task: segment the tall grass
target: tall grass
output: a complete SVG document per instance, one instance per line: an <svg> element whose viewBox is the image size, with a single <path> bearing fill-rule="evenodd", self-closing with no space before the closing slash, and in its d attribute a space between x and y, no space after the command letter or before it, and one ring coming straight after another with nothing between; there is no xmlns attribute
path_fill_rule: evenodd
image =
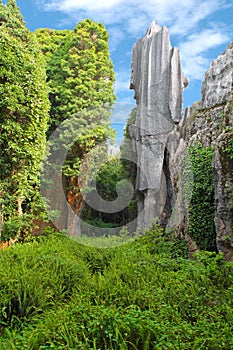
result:
<svg viewBox="0 0 233 350"><path fill-rule="evenodd" d="M233 265L224 261L221 254L201 252L193 261L174 253L174 246L163 239L159 231L155 230L132 243L109 249L100 249L83 246L61 235L53 235L25 245L17 245L0 253L0 310L1 314L0 325L1 338L0 343L0 350L25 349L29 350L50 349L116 350L185 349L210 349L214 350L221 349L227 350L233 348L232 328L233 320L232 312L233 296Z"/></svg>

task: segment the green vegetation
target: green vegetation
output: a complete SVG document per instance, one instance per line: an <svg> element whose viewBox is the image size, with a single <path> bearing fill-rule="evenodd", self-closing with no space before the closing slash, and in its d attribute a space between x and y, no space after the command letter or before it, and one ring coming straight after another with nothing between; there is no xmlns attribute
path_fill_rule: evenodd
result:
<svg viewBox="0 0 233 350"><path fill-rule="evenodd" d="M225 262L221 254L203 252L196 256L194 260L187 260L181 256L173 258L174 247L171 243L164 241L161 231L156 228L150 230L145 236L133 242L114 249L101 249L85 247L61 235L53 234L23 245L19 244L0 253L0 269L1 291L0 305L1 315L0 327L1 335L0 346L1 350L29 349L33 350L46 349L107 349L111 350L118 349L182 349L186 350L213 349L231 349L233 345L232 333L233 265Z"/></svg>
<svg viewBox="0 0 233 350"><path fill-rule="evenodd" d="M0 121L1 125L0 144L0 240L15 243L12 247L0 251L0 350L149 350L154 349L205 350L232 349L233 299L233 264L224 261L223 254L216 254L214 222L214 189L211 163L213 155L213 149L199 146L189 148L189 157L185 169L186 180L184 191L187 198L191 195L189 210L189 234L203 250L190 261L188 243L183 239L169 235L170 240L157 225L134 235L129 234L126 227L120 231L118 236L112 234L113 228L122 226L133 220L137 214L135 197L121 212L111 214L99 212L83 204L81 185L88 194L93 190L95 178L100 197L108 201L115 201L117 194L117 182L128 178L134 186L136 175L136 166L127 159L133 158L129 127L135 120L136 110L131 113L126 127L124 143L121 147L123 159L109 158L107 154L107 141L114 135L110 126L110 114L115 98L113 90L114 73L108 50L108 34L103 25L87 19L81 22L72 30L37 29L34 34L27 30L15 0L9 0L7 5L0 4ZM46 218L41 206L39 171L45 151L46 140L61 123L55 143L49 140L50 152L43 170L55 173L59 166L53 158L53 151L59 148L58 138L67 155L63 165L62 182L65 194L71 207L92 226L89 236L82 235L72 240L47 226L40 237L35 235L35 223L46 225ZM94 238L94 226L106 228L107 236ZM225 156L232 158L232 139L228 139ZM188 186L191 171L193 176L193 188ZM121 191L126 195L128 190L122 181ZM99 169L100 160L104 165Z"/></svg>
<svg viewBox="0 0 233 350"><path fill-rule="evenodd" d="M108 45L108 34L103 24L87 19L82 21L71 31L63 31L44 29L39 29L35 31L42 50L47 60L47 69L48 83L50 90L49 98L51 103L50 118L50 133L63 121L84 109L99 107L103 115L101 120L109 123L109 114L105 112L110 110L115 100L115 96L113 91L114 75L113 66L109 56ZM100 120L100 113L96 115L95 110L90 114L86 124L93 124L93 128ZM82 124L83 120L81 120L79 126L86 126Z"/></svg>
<svg viewBox="0 0 233 350"><path fill-rule="evenodd" d="M225 151L231 160L232 158L233 160L233 142L232 139L229 143L228 147L225 149Z"/></svg>
<svg viewBox="0 0 233 350"><path fill-rule="evenodd" d="M16 7L16 2L12 0L6 5L0 4L0 111L1 124L0 147L0 195L1 217L3 228L1 239L6 240L20 235L22 237L28 234L32 225L32 220L42 209L38 209L39 201L38 196L40 162L45 148L49 103L47 94L45 65L42 54L34 37L26 28L20 10Z"/></svg>
<svg viewBox="0 0 233 350"><path fill-rule="evenodd" d="M63 168L65 194L72 208L79 214L83 211L83 201L79 185L80 165L90 150L94 152L91 164L93 168L91 172L95 175L95 157L100 159L104 154L106 159L106 143L109 138L113 137L114 133L110 126L110 118L112 106L115 100L113 87L114 79L114 72L108 49L108 34L103 24L87 19L82 21L71 31L64 31L40 29L35 32L47 62L47 79L49 90L49 98L51 104L48 137L63 122L63 128L59 134L60 143L66 145L68 153ZM91 190L91 180L86 181L85 176L89 170L90 164L86 169L82 169L81 181L85 190ZM51 149L56 149L57 145L56 139ZM52 165L55 170L56 166L53 159ZM74 135L74 139L70 140L70 135Z"/></svg>
<svg viewBox="0 0 233 350"><path fill-rule="evenodd" d="M129 187L129 183L131 183L133 188L135 187L136 170L136 166L133 162L134 157L133 156L131 140L129 132L129 127L134 123L136 116L136 109L134 108L131 112L128 118L124 134L124 139L120 148L121 158L115 157L103 157L103 164L96 174L96 187L98 191L100 199L105 201L112 202L117 199L117 185L120 185L118 189L119 195L123 197L126 196L130 198ZM84 205L82 213L82 218L90 225L103 228L121 227L132 221L136 218L137 214L135 191L133 197L129 204L122 210L115 210L114 213L106 213L95 210L87 205ZM111 205L113 208L113 203Z"/></svg>
<svg viewBox="0 0 233 350"><path fill-rule="evenodd" d="M40 28L34 31L35 34L38 42L45 57L48 64L52 56L55 54L66 38L67 36L71 34L71 30L58 30L46 28Z"/></svg>
<svg viewBox="0 0 233 350"><path fill-rule="evenodd" d="M214 194L213 171L212 167L213 153L214 152L213 148L205 148L200 145L190 147L189 152L189 156L184 167L184 177L186 182L185 186L185 190L188 196L190 191L189 184L191 172L193 177L193 185L191 191L191 199L189 207L189 230L188 232L197 244L199 248L203 250L216 251L216 236L214 220Z"/></svg>
<svg viewBox="0 0 233 350"><path fill-rule="evenodd" d="M1 240L19 239L24 240L33 230L35 219L47 219L41 207L39 172L42 158L45 152L46 140L61 122L65 122L64 127L67 131L76 129L79 133L78 137L73 139L67 150L68 154L63 169L65 195L74 209L78 206L82 209L82 198L78 184L78 178L80 165L87 153L102 144L98 156L104 153L106 159L106 142L114 133L110 126L110 113L115 97L113 90L114 76L113 66L109 56L108 47L108 34L103 25L87 19L79 23L74 30L63 30L37 29L34 34L26 29L23 19L15 0L11 0L6 5L0 4L0 58L1 62L0 75L0 113L1 117L0 156L0 194L1 220L3 227L1 234ZM49 157L46 165L56 172L56 162ZM68 133L60 133L60 141L66 145ZM58 144L52 144L51 153L56 148ZM77 198L75 202L70 198Z"/></svg>
<svg viewBox="0 0 233 350"><path fill-rule="evenodd" d="M99 171L96 177L96 187L101 198L106 201L111 202L117 199L117 185L119 184L120 187L119 192L119 196L126 196L130 198L129 187L128 181L133 185L134 181L132 177L130 172L131 162L123 159L119 159L116 157L112 157L107 160L103 165ZM136 202L134 197L130 202L123 210L119 211L116 209L114 213L108 213L92 210L87 206L85 207L83 212L84 218L88 220L88 224L89 223L95 226L104 227L120 227L132 221L136 217L137 211L135 210ZM113 207L113 204L110 205Z"/></svg>

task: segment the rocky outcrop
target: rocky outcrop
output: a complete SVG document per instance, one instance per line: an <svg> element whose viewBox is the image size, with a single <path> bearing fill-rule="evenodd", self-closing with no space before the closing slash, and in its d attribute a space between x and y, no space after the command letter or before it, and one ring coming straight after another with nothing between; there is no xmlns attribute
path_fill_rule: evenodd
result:
<svg viewBox="0 0 233 350"><path fill-rule="evenodd" d="M229 154L227 150L233 142L233 42L227 48L225 52L212 62L208 71L206 72L202 87L202 100L201 102L202 108L208 108L208 110L203 110L203 120L207 115L211 121L209 129L211 144L214 148L213 171L215 190L215 217L216 241L218 250L223 252L225 256L228 260L233 260L233 160L232 158L233 154Z"/></svg>
<svg viewBox="0 0 233 350"><path fill-rule="evenodd" d="M213 147L214 153L212 164L213 171L215 215L216 245L218 251L222 251L228 260L233 260L233 163L232 154L227 151L231 146L233 142L233 46L232 42L227 48L225 52L212 62L205 75L202 86L202 100L186 110L184 121L182 123L180 129L181 140L177 149L173 156L171 167L177 194L175 203L173 209L173 214L167 226L175 228L177 234L181 234L185 236L190 245L191 250L194 251L198 248L189 235L189 203L184 201L184 170L181 165L183 159L187 156L187 152L190 147L199 144L203 147ZM193 179L189 179L191 184Z"/></svg>
<svg viewBox="0 0 233 350"><path fill-rule="evenodd" d="M233 70L233 43L230 43L228 47L224 53L220 55L217 59L213 60L210 67L205 74L202 86L202 99L201 104L202 108L211 108L215 106L221 105L231 101L232 99Z"/></svg>
<svg viewBox="0 0 233 350"><path fill-rule="evenodd" d="M193 165L189 156L190 146L213 150L212 167L210 159L210 167L213 184L213 195L209 198L212 202L215 231L215 240L218 251L222 251L228 260L233 260L233 152L229 153L233 140L233 44L231 43L223 54L213 61L205 75L202 86L202 97L201 101L186 109L184 119L181 121L182 105L182 92L188 81L181 72L178 49L171 48L168 31L165 27L161 28L154 21L148 29L144 39L139 39L133 48L132 61L131 89L134 89L137 106L137 113L136 122L130 128L130 132L137 170L136 183L138 210L138 227L147 227L152 219L157 217L162 225L188 241L191 253L198 250L198 244L190 233L190 209L193 197L194 176ZM203 193L208 192L203 182ZM205 232L201 232L203 236L201 239L205 240Z"/></svg>
<svg viewBox="0 0 233 350"><path fill-rule="evenodd" d="M164 208L167 201L167 192L166 179L163 170L166 156L168 139L170 134L181 119L182 105L182 93L187 81L181 71L179 54L178 49L171 47L168 30L164 27L160 28L154 21L146 32L144 39L139 39L133 48L132 59L132 71L130 88L134 90L137 103L137 115L135 123L130 129L137 168L137 172L136 185L139 215L138 226L148 226L151 220L155 217L162 217Z"/></svg>
<svg viewBox="0 0 233 350"><path fill-rule="evenodd" d="M225 52L212 62L205 75L202 85L202 98L200 102L195 104L188 112L182 127L182 136L186 144L186 149L198 142L204 147L211 147L215 150L212 164L213 170L215 213L216 244L218 251L222 251L228 260L233 260L233 161L232 156L227 150L233 142L233 42L227 48Z"/></svg>

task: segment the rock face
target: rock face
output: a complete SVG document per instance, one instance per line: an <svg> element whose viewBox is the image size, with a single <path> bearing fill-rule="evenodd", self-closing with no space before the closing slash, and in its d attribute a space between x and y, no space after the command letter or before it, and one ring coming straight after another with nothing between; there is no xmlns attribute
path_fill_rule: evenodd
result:
<svg viewBox="0 0 233 350"><path fill-rule="evenodd" d="M186 150L198 141L204 147L213 147L214 151L214 155L212 164L213 170L215 213L216 244L218 251L222 251L228 260L233 260L233 158L233 150L230 155L227 151L233 143L233 43L230 43L224 53L211 63L210 67L205 74L202 86L202 100L191 108L184 122L182 129L182 135L186 144Z"/></svg>
<svg viewBox="0 0 233 350"><path fill-rule="evenodd" d="M184 163L192 169L192 164L187 163L190 147L212 148L213 152L212 167L212 178L214 185L213 204L216 246L218 250L223 252L228 261L233 259L233 150L229 151L233 146L233 43L229 44L225 52L212 62L205 75L202 86L202 97L201 101L186 109L184 119L181 121L182 105L182 92L188 81L181 72L178 49L171 48L168 32L165 27L161 28L154 21L148 29L144 39L139 39L133 48L132 63L131 89L134 89L137 106L137 115L135 124L131 126L130 131L137 169L136 184L138 211L138 227L147 227L152 219L157 217L163 226L173 231L178 236L183 237L187 240L191 253L198 250L197 242L190 234L190 204L193 195L192 191L193 177L191 170L189 181L190 198L184 193L185 177Z"/></svg>
<svg viewBox="0 0 233 350"><path fill-rule="evenodd" d="M202 86L202 108L211 108L218 105L222 105L222 104L230 101L232 97L233 75L233 43L230 43L226 51L211 63L210 67L205 74L204 80Z"/></svg>
<svg viewBox="0 0 233 350"><path fill-rule="evenodd" d="M213 177L215 189L214 193L215 207L215 217L216 243L218 251L222 251L228 260L233 260L233 158L233 150L230 155L226 150L232 147L233 143L233 43L230 43L224 53L211 63L210 67L205 74L202 86L202 100L190 114L183 126L183 132L188 147L198 140L204 147L210 146L214 148L213 167Z"/></svg>
<svg viewBox="0 0 233 350"><path fill-rule="evenodd" d="M178 49L171 47L168 30L165 26L161 28L153 21L146 33L145 39L139 39L133 48L132 59L132 71L130 88L134 90L137 103L137 115L135 124L131 128L131 134L137 167L136 189L137 193L139 215L138 226L148 226L151 220L156 217L161 217L167 198L167 188L163 170L165 161L169 136L181 119L182 105L182 93L184 88L187 84L187 80L181 72L179 54Z"/></svg>

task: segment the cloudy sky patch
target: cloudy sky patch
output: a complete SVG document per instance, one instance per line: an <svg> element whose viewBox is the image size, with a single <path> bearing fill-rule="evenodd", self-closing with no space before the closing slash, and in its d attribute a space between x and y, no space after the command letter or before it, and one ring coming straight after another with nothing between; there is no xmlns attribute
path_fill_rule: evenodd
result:
<svg viewBox="0 0 233 350"><path fill-rule="evenodd" d="M116 92L120 101L127 99L132 98L133 94L128 90L130 74L130 63L131 57L127 54L132 48L137 39L144 36L147 28L154 19L160 26L164 25L168 27L170 33L172 46L179 47L183 70L191 82L190 86L198 86L193 82L198 81L200 86L205 70L209 67L211 61L219 55L232 39L232 32L233 4L231 0L149 0L107 0L37 0L36 4L38 9L51 16L57 14L63 17L61 25L66 26L69 22L70 27L74 26L79 21L85 18L90 18L104 23L109 33L110 43L110 50L116 73ZM189 88L190 96L186 93L186 104L193 103L199 92L193 91ZM19 5L24 0L18 0Z"/></svg>

